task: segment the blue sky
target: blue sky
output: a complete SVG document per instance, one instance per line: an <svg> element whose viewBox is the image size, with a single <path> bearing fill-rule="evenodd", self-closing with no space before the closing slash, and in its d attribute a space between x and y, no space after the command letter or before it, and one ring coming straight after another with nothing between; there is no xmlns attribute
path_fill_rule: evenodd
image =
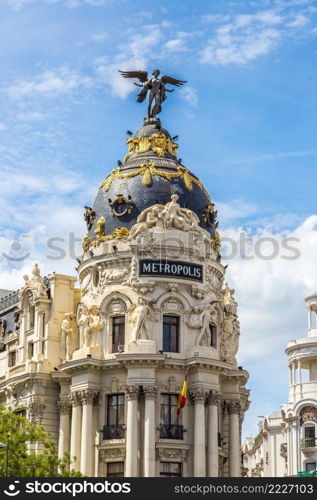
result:
<svg viewBox="0 0 317 500"><path fill-rule="evenodd" d="M222 236L238 241L243 230L252 238L251 248L259 237L274 238L280 247L284 237L297 238L301 256L295 261L283 260L280 254L270 261L257 258L247 261L238 255L228 261L228 281L235 289L240 306L241 334L240 362L249 370L252 405L246 419L245 433L256 432L257 415L269 414L287 400L287 364L283 350L288 340L305 335L306 316L303 298L317 288L316 170L317 70L317 2L308 0L220 1L187 1L181 0L153 2L121 0L0 0L0 86L1 220L0 251L14 258L30 253L30 257L19 261L0 256L0 287L9 288L20 287L22 274L37 260L45 273L55 270L73 274L75 264L68 254L62 260L53 260L45 247L48 237L66 237L72 231L80 238L85 230L82 215L82 206L91 203L98 185L126 152L126 129L136 131L142 124L145 107L135 102L136 88L118 76L118 70L161 68L162 73L188 80L187 85L170 95L161 115L164 126L174 135L179 134L180 153L183 163L200 177L218 205ZM14 241L19 242L20 248L11 247Z"/></svg>

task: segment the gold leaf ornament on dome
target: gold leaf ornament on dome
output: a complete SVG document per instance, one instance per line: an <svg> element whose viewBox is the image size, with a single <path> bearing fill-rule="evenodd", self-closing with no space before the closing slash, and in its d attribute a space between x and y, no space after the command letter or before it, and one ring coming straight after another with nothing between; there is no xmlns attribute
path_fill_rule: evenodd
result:
<svg viewBox="0 0 317 500"><path fill-rule="evenodd" d="M161 133L157 133L152 135L148 137L130 138L126 141L128 146L128 152L124 159L124 163L134 154L140 154L145 153L151 150L160 157L164 157L168 153L176 157L178 146L178 144L172 142L165 134Z"/></svg>
<svg viewBox="0 0 317 500"><path fill-rule="evenodd" d="M88 234L86 234L83 240L83 247L84 251L88 251L90 247L97 247L100 243L114 239L122 239L127 240L129 236L129 232L128 228L123 227L119 227L114 230L111 235L101 234L94 239L89 238Z"/></svg>
<svg viewBox="0 0 317 500"><path fill-rule="evenodd" d="M177 166L176 171L167 171L156 168L153 162L144 162L139 168L132 171L133 172L125 173L119 168L113 170L107 178L101 184L99 188L106 192L108 192L113 182L117 179L126 180L141 175L143 185L148 186L152 185L152 176L155 175L162 177L168 180L179 178L183 180L185 187L189 190L193 190L193 184L196 184L205 194L210 201L210 196L199 179L190 174L187 168L181 165Z"/></svg>

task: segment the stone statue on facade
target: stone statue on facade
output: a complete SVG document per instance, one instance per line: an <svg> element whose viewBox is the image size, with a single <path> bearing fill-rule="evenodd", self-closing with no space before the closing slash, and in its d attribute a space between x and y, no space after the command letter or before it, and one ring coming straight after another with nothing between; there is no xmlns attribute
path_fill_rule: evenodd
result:
<svg viewBox="0 0 317 500"><path fill-rule="evenodd" d="M80 347L88 347L89 343L89 321L88 308L81 304L78 316L79 337L80 341Z"/></svg>
<svg viewBox="0 0 317 500"><path fill-rule="evenodd" d="M98 307L94 305L88 308L83 305L81 305L78 316L78 322L80 342L80 347L82 348L95 347L100 345L100 341L99 334L104 326L104 321L102 318L101 313Z"/></svg>
<svg viewBox="0 0 317 500"><path fill-rule="evenodd" d="M132 325L133 325L131 338L132 342L136 342L138 340L151 340L151 327L152 329L151 320L151 311L150 306L148 302L145 298L140 297L138 300L138 305L134 309L132 313L131 320Z"/></svg>
<svg viewBox="0 0 317 500"><path fill-rule="evenodd" d="M61 329L61 343L64 350L64 356L63 356L66 361L70 360L74 351L78 348L77 325L74 313L66 313L62 322Z"/></svg>
<svg viewBox="0 0 317 500"><path fill-rule="evenodd" d="M88 309L89 319L88 325L89 329L89 341L91 346L94 347L100 345L99 333L102 329L104 326L104 321L102 318L100 311L98 307L94 305L95 306L92 306Z"/></svg>
<svg viewBox="0 0 317 500"><path fill-rule="evenodd" d="M234 363L236 355L238 351L239 344L240 326L237 315L237 303L234 298L234 289L230 289L226 283L222 293L223 293L224 311L224 316L222 332L221 345L221 354L223 359L229 362Z"/></svg>
<svg viewBox="0 0 317 500"><path fill-rule="evenodd" d="M197 338L196 344L202 346L211 347L211 331L210 327L211 323L215 323L216 315L215 304L211 305L207 304L203 309L200 315L200 326L201 328Z"/></svg>
<svg viewBox="0 0 317 500"><path fill-rule="evenodd" d="M36 298L43 297L47 297L47 290L45 285L44 280L41 275L40 270L38 264L35 264L33 269L32 272L32 278L30 279L28 275L24 275L23 278L25 282L23 289L30 288Z"/></svg>
<svg viewBox="0 0 317 500"><path fill-rule="evenodd" d="M159 77L161 71L157 69L152 72L152 78L148 78L148 72L144 71L119 71L124 78L137 78L142 83L133 83L137 86L142 88L137 97L137 102L143 103L149 93L148 114L148 118L155 118L162 110L162 103L167 99L167 92L172 92L176 89L168 89L165 85L170 84L177 87L182 86L186 81L176 79L166 75Z"/></svg>

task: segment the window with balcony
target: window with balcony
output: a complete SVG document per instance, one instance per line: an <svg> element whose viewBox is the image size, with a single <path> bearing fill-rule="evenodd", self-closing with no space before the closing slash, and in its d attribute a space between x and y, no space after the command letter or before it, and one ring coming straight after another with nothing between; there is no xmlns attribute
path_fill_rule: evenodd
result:
<svg viewBox="0 0 317 500"><path fill-rule="evenodd" d="M124 462L113 462L107 464L107 477L123 477L124 475Z"/></svg>
<svg viewBox="0 0 317 500"><path fill-rule="evenodd" d="M180 477L182 476L181 469L182 464L180 463L174 462L161 462L160 465L160 476L163 477Z"/></svg>
<svg viewBox="0 0 317 500"><path fill-rule="evenodd" d="M10 353L9 351L8 360L8 364L9 368L15 366L16 364L16 351L11 351Z"/></svg>
<svg viewBox="0 0 317 500"><path fill-rule="evenodd" d="M179 423L180 418L177 414L177 409L178 395L172 394L161 394L161 407L160 430L160 438L165 439L183 439L183 426Z"/></svg>
<svg viewBox="0 0 317 500"><path fill-rule="evenodd" d="M163 352L179 352L179 316L163 315Z"/></svg>
<svg viewBox="0 0 317 500"><path fill-rule="evenodd" d="M122 349L125 343L125 316L116 316L112 318L112 352L119 352L119 347L122 346Z"/></svg>
<svg viewBox="0 0 317 500"><path fill-rule="evenodd" d="M113 394L107 396L107 409L106 424L103 429L103 440L114 439L120 439L124 438L124 394Z"/></svg>

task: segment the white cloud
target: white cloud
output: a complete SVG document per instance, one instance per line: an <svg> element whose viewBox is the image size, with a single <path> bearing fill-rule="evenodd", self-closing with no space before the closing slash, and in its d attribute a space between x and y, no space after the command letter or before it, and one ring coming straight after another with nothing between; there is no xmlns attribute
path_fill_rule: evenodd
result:
<svg viewBox="0 0 317 500"><path fill-rule="evenodd" d="M240 199L232 200L230 203L220 202L215 201L218 212L218 218L222 224L226 224L233 220L237 220L243 218L254 216L258 213L258 208L254 205L246 202Z"/></svg>
<svg viewBox="0 0 317 500"><path fill-rule="evenodd" d="M294 35L294 29L301 29L309 22L309 18L302 13L293 14L281 9L271 9L259 11L253 14L239 14L225 19L220 16L204 16L204 21L210 24L214 32L206 46L201 52L201 62L215 65L244 64L249 62L272 51L285 37Z"/></svg>
<svg viewBox="0 0 317 500"><path fill-rule="evenodd" d="M29 111L31 112L22 112L17 114L17 119L23 121L28 122L35 121L39 121L44 119L45 117L46 116L42 113L34 111Z"/></svg>
<svg viewBox="0 0 317 500"><path fill-rule="evenodd" d="M47 70L40 74L29 80L21 80L6 89L10 97L15 98L22 98L26 96L42 95L53 96L66 93L81 88L90 88L93 86L93 82L92 78L80 74L66 66L63 66L55 70Z"/></svg>
<svg viewBox="0 0 317 500"><path fill-rule="evenodd" d="M198 96L196 90L192 87L188 86L185 86L180 90L180 94L183 99L190 104L190 106L194 107L194 108L198 106Z"/></svg>
<svg viewBox="0 0 317 500"><path fill-rule="evenodd" d="M177 39L172 39L168 41L164 44L165 49L172 52L183 52L188 50L188 48L184 39L182 38L175 38Z"/></svg>
<svg viewBox="0 0 317 500"><path fill-rule="evenodd" d="M309 23L309 20L305 15L301 14L296 14L293 20L287 24L287 27L294 28L301 28L305 26L305 25Z"/></svg>
<svg viewBox="0 0 317 500"><path fill-rule="evenodd" d="M35 2L39 0L6 0L6 2L11 8L15 10L19 10L24 6L28 4ZM51 4L58 3L62 0L41 0L48 4Z"/></svg>
<svg viewBox="0 0 317 500"><path fill-rule="evenodd" d="M92 40L96 42L103 42L111 36L106 32L100 32L102 33L97 33L93 35L92 36Z"/></svg>
<svg viewBox="0 0 317 500"><path fill-rule="evenodd" d="M1 122L0 123L0 132L3 131L7 130L7 125L5 123Z"/></svg>
<svg viewBox="0 0 317 500"><path fill-rule="evenodd" d="M144 70L147 66L147 62L154 57L153 49L157 47L162 37L162 33L160 27L156 25L149 25L143 27L140 33L133 33L124 45L120 46L117 54L112 63L102 62L99 57L95 62L95 66L97 74L100 79L110 90L112 94L123 99L130 93L135 90L130 80L124 78L119 74L119 70L129 71L130 70L140 69Z"/></svg>
<svg viewBox="0 0 317 500"><path fill-rule="evenodd" d="M305 309L303 302L304 297L317 288L317 215L313 215L293 230L272 231L269 227L260 229L255 234L250 231L246 231L247 240L246 247L243 243L244 238L242 229L233 228L222 231L222 237L229 238L237 244L238 252L234 258L224 259L224 263L229 263L227 278L231 286L236 289L236 295L239 302L239 313L241 324L241 344L239 354L239 360L246 364L253 359L264 357L270 354L273 363L276 357L276 362L283 359L285 346L292 338L305 336L305 324L303 320ZM227 243L227 250L235 248L233 243ZM298 258L290 259L298 252ZM246 248L244 255L240 248ZM286 242L285 238L293 238ZM287 246L292 248L297 250L290 250Z"/></svg>

